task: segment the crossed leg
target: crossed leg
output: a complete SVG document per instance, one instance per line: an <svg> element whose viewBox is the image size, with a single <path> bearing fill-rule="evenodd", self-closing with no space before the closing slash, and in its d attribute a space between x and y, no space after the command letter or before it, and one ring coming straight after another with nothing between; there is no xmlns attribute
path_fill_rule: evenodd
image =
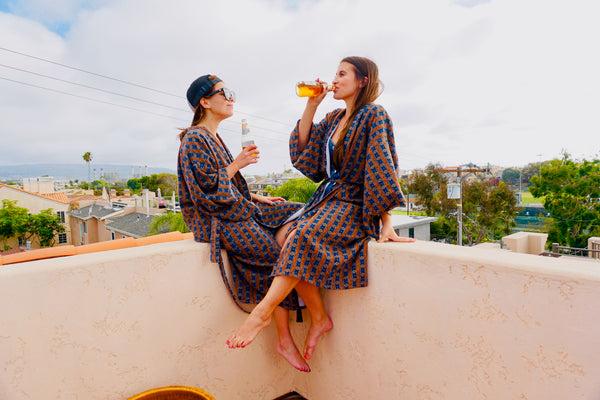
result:
<svg viewBox="0 0 600 400"><path fill-rule="evenodd" d="M278 341L276 347L277 352L293 366L300 371L305 372L310 372L310 367L300 353L292 337L289 327L289 311L281 307L276 307L273 316L277 328L278 336Z"/></svg>
<svg viewBox="0 0 600 400"><path fill-rule="evenodd" d="M309 360L312 355L320 337L324 333L332 329L333 323L325 311L319 290L316 286L298 279L287 276L276 276L273 281L272 284L263 300L257 305L241 326L228 338L227 342L228 348L242 348L251 343L261 330L268 326L271 322L271 318L276 309L283 299L295 288L303 299L308 309L311 316L311 326L307 335L304 348L304 358Z"/></svg>
<svg viewBox="0 0 600 400"><path fill-rule="evenodd" d="M228 348L242 348L251 343L261 330L265 328L270 324L272 315L283 299L290 293L300 279L284 276L278 276L274 278L272 283L264 298L260 301L243 323L241 327L230 336L227 341Z"/></svg>
<svg viewBox="0 0 600 400"><path fill-rule="evenodd" d="M321 335L334 327L330 317L326 313L319 290L316 286L304 281L300 280L295 288L304 301L311 316L311 325L305 341L303 355L306 360L310 359Z"/></svg>
<svg viewBox="0 0 600 400"><path fill-rule="evenodd" d="M270 324L272 316L275 315L276 324L280 340L277 346L277 351L289 362L300 371L310 370L304 360L298 360L299 353L289 332L288 315L287 311L278 306L295 287L307 307L311 316L311 325L305 341L303 355L306 360L310 359L321 335L333 328L333 323L325 311L319 289L314 285L296 278L282 275L274 278L272 283L264 298L254 309L239 328L230 336L226 342L229 348L242 348L251 343L261 330ZM284 241L290 224L286 224L285 229L279 230L277 238L280 245Z"/></svg>

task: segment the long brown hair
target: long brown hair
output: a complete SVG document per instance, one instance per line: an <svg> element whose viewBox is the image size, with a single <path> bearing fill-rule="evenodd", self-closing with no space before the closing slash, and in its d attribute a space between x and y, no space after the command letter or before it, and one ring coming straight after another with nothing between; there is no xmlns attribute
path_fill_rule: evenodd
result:
<svg viewBox="0 0 600 400"><path fill-rule="evenodd" d="M206 111L198 101L198 104L194 111L193 119L189 128L181 129L179 136L181 142L186 133L193 127L199 124L206 116ZM220 79L214 75L210 75L209 78L211 80ZM211 88L207 90L207 93L211 93L214 89L215 84Z"/></svg>
<svg viewBox="0 0 600 400"><path fill-rule="evenodd" d="M349 128L358 112L363 106L376 100L382 92L383 86L379 79L377 65L369 59L364 57L351 56L345 58L340 62L345 62L349 63L353 66L357 81L362 81L366 76L367 80L366 86L359 88L359 93L355 102L352 110L345 110L349 115L338 139L334 151L333 161L335 168L339 170L341 167L343 155L343 144Z"/></svg>

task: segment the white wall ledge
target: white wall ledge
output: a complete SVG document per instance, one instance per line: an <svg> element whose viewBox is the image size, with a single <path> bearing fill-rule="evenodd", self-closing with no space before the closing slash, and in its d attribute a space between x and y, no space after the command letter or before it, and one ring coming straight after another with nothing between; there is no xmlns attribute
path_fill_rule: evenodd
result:
<svg viewBox="0 0 600 400"><path fill-rule="evenodd" d="M336 327L323 337L311 361L311 374L298 373L274 352L276 331L271 325L245 350L229 350L224 340L246 317L231 301L215 264L210 263L208 245L187 240L126 249L0 266L0 304L4 305L0 318L0 398L4 400L51 399L121 400L150 388L171 385L199 386L219 399L271 399L293 390L312 400L385 398L422 399L534 399L599 398L600 354L600 269L597 262L535 256L485 248L467 248L428 242L369 244L369 287L361 289L324 292L325 305ZM310 320L305 311L305 323L291 325L300 348Z"/></svg>

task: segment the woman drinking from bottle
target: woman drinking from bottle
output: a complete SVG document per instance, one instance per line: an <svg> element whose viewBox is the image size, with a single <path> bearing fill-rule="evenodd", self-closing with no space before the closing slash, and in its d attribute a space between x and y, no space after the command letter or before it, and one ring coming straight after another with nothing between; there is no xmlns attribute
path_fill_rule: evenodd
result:
<svg viewBox="0 0 600 400"><path fill-rule="evenodd" d="M390 210L405 203L397 177L397 160L391 120L383 107L373 103L380 93L380 84L377 65L369 59L361 57L347 57L341 61L332 84L334 99L345 101L345 107L329 112L321 122L313 124L314 116L327 91L308 99L305 110L290 136L290 152L293 166L315 182L322 182L289 231L273 273L274 279L266 295L238 330L229 337L227 343L230 348L244 347L250 343L263 328L269 325L273 312L279 303L295 289L306 305L311 316L311 324L305 342L303 354L306 360L311 357L321 335L334 326L324 307L319 289L347 289L367 286L367 245L372 238L380 241L411 242L415 240L398 236L393 229Z"/></svg>
<svg viewBox="0 0 600 400"><path fill-rule="evenodd" d="M181 142L178 159L179 196L182 215L188 227L193 233L196 241L211 243L211 260L219 264L223 280L237 304L243 303L256 304L263 298L272 280L270 275L279 255L284 236L290 223L285 223L303 204L288 202L283 199L251 194L240 170L259 161L259 152L255 144L245 147L235 159L217 132L220 122L233 115L235 96L217 76L205 75L193 81L187 92L187 99L194 112L192 126L182 131L180 135ZM298 309L298 300L295 293L288 293L274 310L275 319L279 337L276 350L298 370L309 372L309 368L296 347L290 334L288 323L288 310ZM221 255L221 249L225 249L232 269L232 283L228 281Z"/></svg>

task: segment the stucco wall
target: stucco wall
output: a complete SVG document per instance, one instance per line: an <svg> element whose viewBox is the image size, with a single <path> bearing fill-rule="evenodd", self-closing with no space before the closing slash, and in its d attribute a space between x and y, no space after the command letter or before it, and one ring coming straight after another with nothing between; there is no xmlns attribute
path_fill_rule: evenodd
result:
<svg viewBox="0 0 600 400"><path fill-rule="evenodd" d="M0 370L0 400L49 399L121 400L149 388L170 385L187 385L203 388L218 399L271 399L295 389L310 400L325 399L600 399L600 306L600 264L594 261L577 261L518 254L500 250L467 248L426 242L410 244L371 244L369 252L370 283L368 288L325 292L325 303L336 326L322 339L311 362L311 374L298 373L274 352L275 331L272 325L244 350L228 350L223 341L242 322L246 315L235 307L224 287L217 267L209 261L209 246L188 240L127 249L0 266ZM291 325L300 347L309 321Z"/></svg>
<svg viewBox="0 0 600 400"><path fill-rule="evenodd" d="M219 399L253 399L272 398L287 392L284 388L292 387L294 374L271 350L274 332L270 330L259 338L256 345L241 352L230 351L225 344L226 336L242 321L244 314L236 308L222 284L218 267L209 262L209 247L188 240L141 247L9 265L0 268L0 304L4 305L0 318L0 400L43 399L121 400L150 388L169 385L185 385L203 388Z"/></svg>
<svg viewBox="0 0 600 400"><path fill-rule="evenodd" d="M322 341L311 364L313 372L297 381L298 391L310 399L340 400L345 399L512 399L529 400L600 399L600 294L600 263L511 253L503 250L469 248L423 242L410 245L371 244L369 259L370 280L368 288L344 292L328 291L324 300L336 326Z"/></svg>

